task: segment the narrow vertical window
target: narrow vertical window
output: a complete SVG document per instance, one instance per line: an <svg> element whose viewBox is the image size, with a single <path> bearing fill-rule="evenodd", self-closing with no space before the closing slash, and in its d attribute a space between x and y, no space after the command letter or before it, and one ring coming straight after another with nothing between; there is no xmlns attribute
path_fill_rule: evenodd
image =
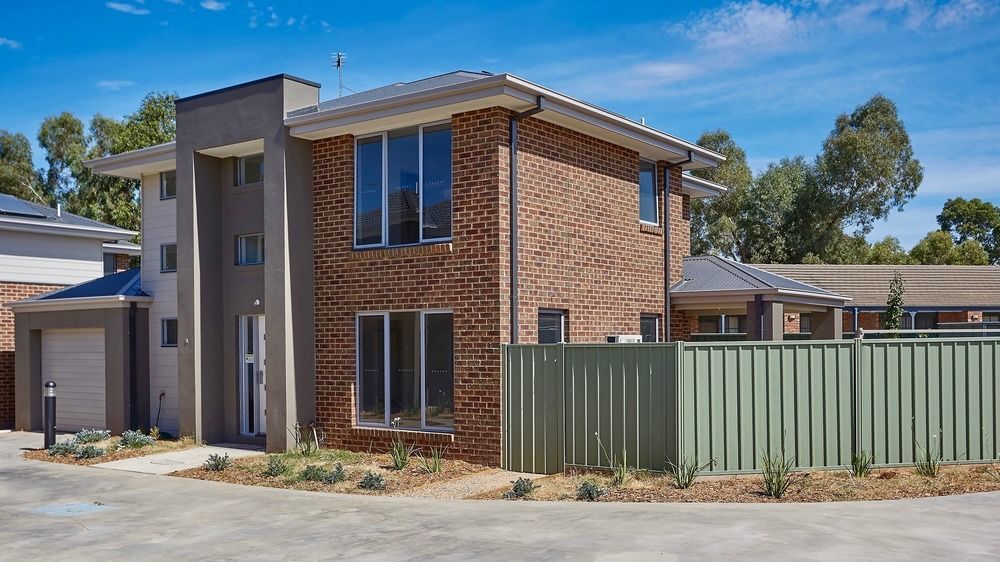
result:
<svg viewBox="0 0 1000 562"><path fill-rule="evenodd" d="M423 240L447 239L452 237L452 166L451 129L450 124L442 124L423 128L422 173L423 179L421 187L422 195L422 210Z"/></svg>
<svg viewBox="0 0 1000 562"><path fill-rule="evenodd" d="M367 315L358 317L358 367L359 371L358 390L358 414L360 423L386 424L385 404L385 315Z"/></svg>
<svg viewBox="0 0 1000 562"><path fill-rule="evenodd" d="M639 168L639 193L640 221L646 223L657 225L659 224L658 213L658 202L656 182L656 167L654 163L645 161L640 161Z"/></svg>
<svg viewBox="0 0 1000 562"><path fill-rule="evenodd" d="M176 271L177 265L177 259L176 244L163 244L161 247L161 259L160 272L172 272Z"/></svg>
<svg viewBox="0 0 1000 562"><path fill-rule="evenodd" d="M565 342L565 312L557 310L544 310L539 310L538 317L538 343L543 344L560 343Z"/></svg>
<svg viewBox="0 0 1000 562"><path fill-rule="evenodd" d="M168 199L176 197L176 171L172 170L170 171L162 172L160 175L160 199Z"/></svg>
<svg viewBox="0 0 1000 562"><path fill-rule="evenodd" d="M418 312L406 312L390 314L389 344L390 348L389 358L390 366L389 380L390 410L389 414L390 420L398 420L398 427L414 429L421 427L420 400L420 383L419 364L420 336L418 324Z"/></svg>
<svg viewBox="0 0 1000 562"><path fill-rule="evenodd" d="M655 315L642 315L640 318L640 334L644 343L656 343L659 339L658 334L659 316Z"/></svg>
<svg viewBox="0 0 1000 562"><path fill-rule="evenodd" d="M161 321L161 347L176 347L178 339L177 324L177 318L163 318Z"/></svg>
<svg viewBox="0 0 1000 562"><path fill-rule="evenodd" d="M388 132L388 144L387 177L388 245L405 245L418 243L420 235L419 226L419 146L418 127Z"/></svg>
<svg viewBox="0 0 1000 562"><path fill-rule="evenodd" d="M451 313L435 313L424 315L424 339L425 423L428 428L446 428L450 429L454 427L454 365L453 318Z"/></svg>
<svg viewBox="0 0 1000 562"><path fill-rule="evenodd" d="M382 136L359 139L357 143L355 209L355 245L360 246L382 245L382 229L383 159Z"/></svg>

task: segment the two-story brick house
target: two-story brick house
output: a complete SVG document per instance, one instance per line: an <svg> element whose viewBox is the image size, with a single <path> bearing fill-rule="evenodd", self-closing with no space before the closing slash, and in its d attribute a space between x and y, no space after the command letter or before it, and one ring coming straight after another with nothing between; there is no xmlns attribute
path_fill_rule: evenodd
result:
<svg viewBox="0 0 1000 562"><path fill-rule="evenodd" d="M266 441L268 449L286 448L294 422L317 422L331 446L365 449L387 445L394 420L413 442L449 446L449 455L496 465L500 457L500 345L506 342L604 342L609 336L641 334L646 341L683 337L691 325L684 312L669 312L665 287L681 278L682 259L689 251L689 199L719 194L723 188L682 172L717 165L723 156L645 125L508 74L457 72L320 102L318 84L283 75L177 100L178 138L171 155L176 172L177 338L177 386L180 432L208 440ZM102 174L146 174L133 156L118 155L90 164ZM149 174L162 172L163 163L151 161Z"/></svg>

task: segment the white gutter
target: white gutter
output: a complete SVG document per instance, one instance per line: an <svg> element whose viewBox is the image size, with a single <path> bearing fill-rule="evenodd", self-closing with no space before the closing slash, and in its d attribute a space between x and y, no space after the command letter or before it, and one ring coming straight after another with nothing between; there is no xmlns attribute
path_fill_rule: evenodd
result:
<svg viewBox="0 0 1000 562"><path fill-rule="evenodd" d="M110 296L45 299L31 299L9 303L5 305L16 312L36 312L51 311L84 310L112 308L126 308L132 303L137 303L140 308L148 308L153 301L153 297L141 296L110 295Z"/></svg>
<svg viewBox="0 0 1000 562"><path fill-rule="evenodd" d="M142 252L142 249L140 245L130 243L126 246L121 244L107 242L102 245L104 253L115 254L123 254L133 256L141 256Z"/></svg>
<svg viewBox="0 0 1000 562"><path fill-rule="evenodd" d="M173 169L176 158L176 142L166 143L128 152L85 161L84 165L100 175L114 175L136 179L141 179L141 170L145 168L161 168L165 165L169 165L167 169ZM136 169L135 173L129 173L128 169Z"/></svg>
<svg viewBox="0 0 1000 562"><path fill-rule="evenodd" d="M692 143L543 87L509 74L500 74L425 90L289 117L284 121L291 135L306 138L310 134L330 127L362 122L385 116L501 95L509 97L522 109L533 106L539 95L547 101L547 110L647 144L676 155L678 160L686 159L689 150L698 162L712 167L725 160L725 156Z"/></svg>
<svg viewBox="0 0 1000 562"><path fill-rule="evenodd" d="M673 298L694 298L717 297L723 298L732 297L749 297L759 295L784 295L824 300L846 302L851 301L852 298L834 294L826 294L787 289L775 288L753 289L725 289L694 291L678 291L676 287L671 290Z"/></svg>
<svg viewBox="0 0 1000 562"><path fill-rule="evenodd" d="M54 234L77 237L92 238L103 240L125 240L135 236L137 232L111 227L101 227L48 222L4 216L0 216L0 230L4 230L48 234Z"/></svg>
<svg viewBox="0 0 1000 562"><path fill-rule="evenodd" d="M685 172L682 176L682 189L690 195L694 197L712 197L719 196L728 191L728 188L719 184L692 175Z"/></svg>

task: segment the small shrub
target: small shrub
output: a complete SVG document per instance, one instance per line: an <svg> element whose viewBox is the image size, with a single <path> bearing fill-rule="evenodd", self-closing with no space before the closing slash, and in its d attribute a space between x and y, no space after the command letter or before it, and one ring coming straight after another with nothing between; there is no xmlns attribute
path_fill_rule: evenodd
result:
<svg viewBox="0 0 1000 562"><path fill-rule="evenodd" d="M122 433L118 446L119 449L135 449L153 445L156 441L153 437L134 430L128 430Z"/></svg>
<svg viewBox="0 0 1000 562"><path fill-rule="evenodd" d="M590 480L586 480L580 484L577 490L577 499L591 502L598 501L606 492L601 486L594 481Z"/></svg>
<svg viewBox="0 0 1000 562"><path fill-rule="evenodd" d="M442 463L445 451L445 449L438 447L432 447L430 456L420 456L421 468L425 473L430 474L442 472Z"/></svg>
<svg viewBox="0 0 1000 562"><path fill-rule="evenodd" d="M47 449L48 455L53 456L63 456L74 455L78 452L79 445L76 441L72 440L68 441L56 443Z"/></svg>
<svg viewBox="0 0 1000 562"><path fill-rule="evenodd" d="M512 485L511 490L505 493L505 497L508 499L517 499L529 496L539 487L532 479L526 478L519 478L515 481L511 481Z"/></svg>
<svg viewBox="0 0 1000 562"><path fill-rule="evenodd" d="M342 481L346 478L346 474L341 463L337 463L332 470L319 465L308 465L300 472L300 478L303 480L332 484Z"/></svg>
<svg viewBox="0 0 1000 562"><path fill-rule="evenodd" d="M78 459L88 459L100 457L105 454L105 450L92 444L87 444L78 448L74 456Z"/></svg>
<svg viewBox="0 0 1000 562"><path fill-rule="evenodd" d="M861 450L859 453L852 455L851 464L849 468L851 475L857 478L865 478L869 476L872 470L873 456Z"/></svg>
<svg viewBox="0 0 1000 562"><path fill-rule="evenodd" d="M914 444L916 449L916 456L914 464L917 474L926 477L933 478L937 477L940 473L942 457L941 453L932 452L929 448L925 449L914 440ZM935 436L932 440L937 438Z"/></svg>
<svg viewBox="0 0 1000 562"><path fill-rule="evenodd" d="M715 459L710 460L704 464L698 465L696 460L692 458L681 458L679 465L669 461L667 463L667 472L673 480L676 487L680 489L687 489L691 487L701 472L715 464Z"/></svg>
<svg viewBox="0 0 1000 562"><path fill-rule="evenodd" d="M794 458L786 457L783 451L773 453L762 455L762 469L764 492L767 496L778 499L784 496L791 484L798 480L793 472L794 464Z"/></svg>
<svg viewBox="0 0 1000 562"><path fill-rule="evenodd" d="M149 434L155 441L159 441L161 438L161 434L160 429L156 426L154 426L150 428Z"/></svg>
<svg viewBox="0 0 1000 562"><path fill-rule="evenodd" d="M83 429L74 435L73 440L80 444L96 443L111 438L111 432L107 430L89 429Z"/></svg>
<svg viewBox="0 0 1000 562"><path fill-rule="evenodd" d="M384 476L378 473L367 471L358 484L359 488L367 490L384 490L386 487L386 482Z"/></svg>
<svg viewBox="0 0 1000 562"><path fill-rule="evenodd" d="M884 470L877 473L877 478L881 480L889 480L894 478L898 475L897 471L893 470Z"/></svg>
<svg viewBox="0 0 1000 562"><path fill-rule="evenodd" d="M262 471L262 475L269 478L277 477L285 474L288 470L288 466L284 459L278 456L268 456L266 468Z"/></svg>
<svg viewBox="0 0 1000 562"><path fill-rule="evenodd" d="M231 467L232 461L227 452L226 454L220 455L216 453L212 453L208 458L203 465L205 470L219 472L224 471Z"/></svg>

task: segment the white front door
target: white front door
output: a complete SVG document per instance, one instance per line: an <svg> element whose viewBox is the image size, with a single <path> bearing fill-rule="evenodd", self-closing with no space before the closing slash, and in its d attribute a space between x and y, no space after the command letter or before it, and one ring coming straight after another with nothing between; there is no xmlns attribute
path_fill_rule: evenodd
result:
<svg viewBox="0 0 1000 562"><path fill-rule="evenodd" d="M266 435L266 425L265 324L264 315L244 315L239 318L240 344L240 354L238 360L240 408L240 433L247 436Z"/></svg>

